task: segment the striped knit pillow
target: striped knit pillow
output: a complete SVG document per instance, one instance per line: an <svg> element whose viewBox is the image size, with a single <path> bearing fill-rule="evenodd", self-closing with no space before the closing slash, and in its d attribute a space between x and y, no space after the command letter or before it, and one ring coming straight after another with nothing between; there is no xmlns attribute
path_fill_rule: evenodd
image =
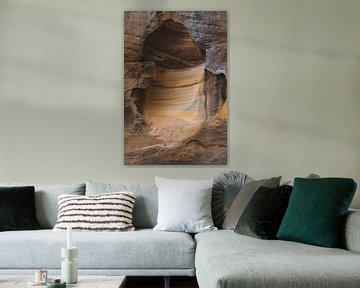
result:
<svg viewBox="0 0 360 288"><path fill-rule="evenodd" d="M54 228L55 231L66 230L68 225L72 226L73 231L133 231L134 227L132 221L132 213L135 202L135 197L133 192L129 192L125 192L105 193L106 194L87 196L70 195L64 194L59 196L58 201L58 206L59 210L57 222Z"/></svg>

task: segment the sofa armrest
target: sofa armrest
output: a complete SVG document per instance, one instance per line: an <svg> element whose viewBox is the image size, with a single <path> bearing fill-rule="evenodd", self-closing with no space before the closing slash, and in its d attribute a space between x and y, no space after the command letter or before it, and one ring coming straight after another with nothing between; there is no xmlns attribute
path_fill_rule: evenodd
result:
<svg viewBox="0 0 360 288"><path fill-rule="evenodd" d="M360 210L349 210L345 220L343 234L343 248L347 249L347 250L355 252L360 253Z"/></svg>

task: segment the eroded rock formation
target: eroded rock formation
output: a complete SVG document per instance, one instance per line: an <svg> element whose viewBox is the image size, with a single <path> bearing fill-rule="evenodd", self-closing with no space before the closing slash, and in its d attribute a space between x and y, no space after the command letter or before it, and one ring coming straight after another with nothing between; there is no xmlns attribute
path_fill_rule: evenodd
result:
<svg viewBox="0 0 360 288"><path fill-rule="evenodd" d="M162 23L160 27L153 32L146 38L143 49L145 58L154 62L156 66L156 72L152 83L146 90L146 95L144 107L144 119L151 129L150 133L159 136L168 143L176 143L195 134L201 127L206 118L205 107L204 82L205 66L205 51L202 51L191 37L187 28L180 23L171 20L167 20Z"/></svg>
<svg viewBox="0 0 360 288"><path fill-rule="evenodd" d="M124 85L125 107L125 164L226 164L227 137L226 64L226 12L125 12L125 52L124 59L125 81Z"/></svg>

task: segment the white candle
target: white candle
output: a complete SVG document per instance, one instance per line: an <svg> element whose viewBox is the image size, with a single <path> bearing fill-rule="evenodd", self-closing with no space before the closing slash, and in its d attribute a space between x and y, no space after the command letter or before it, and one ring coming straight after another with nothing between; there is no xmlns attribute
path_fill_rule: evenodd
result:
<svg viewBox="0 0 360 288"><path fill-rule="evenodd" d="M67 226L67 249L73 248L72 247L72 226L68 225L70 226Z"/></svg>

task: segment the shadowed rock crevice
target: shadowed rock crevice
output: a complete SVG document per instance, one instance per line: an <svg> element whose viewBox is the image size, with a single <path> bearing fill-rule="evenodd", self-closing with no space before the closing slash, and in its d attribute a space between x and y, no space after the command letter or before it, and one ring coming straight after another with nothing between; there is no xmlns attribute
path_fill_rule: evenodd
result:
<svg viewBox="0 0 360 288"><path fill-rule="evenodd" d="M223 73L216 75L206 69L205 73L205 77L204 81L205 83L204 88L205 86L206 105L207 121L211 121L217 118L222 107L226 100L227 96L227 81L226 77ZM218 96L214 98L214 94Z"/></svg>

